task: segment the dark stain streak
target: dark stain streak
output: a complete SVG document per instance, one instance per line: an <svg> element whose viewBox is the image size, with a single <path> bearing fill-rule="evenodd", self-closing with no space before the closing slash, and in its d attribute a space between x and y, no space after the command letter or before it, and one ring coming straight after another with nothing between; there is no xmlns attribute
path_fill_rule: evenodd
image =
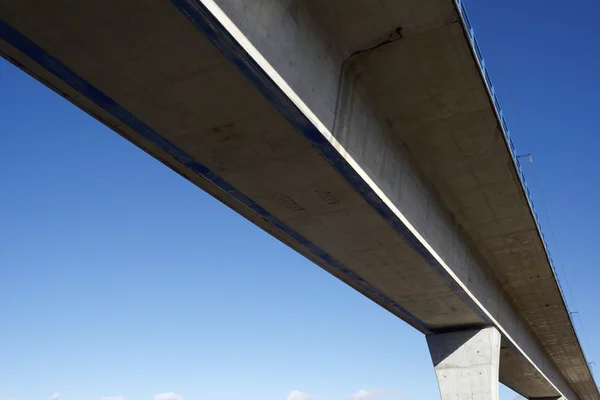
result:
<svg viewBox="0 0 600 400"><path fill-rule="evenodd" d="M397 27L395 30L396 36L397 34L398 39L402 39L403 38L402 31L403 28L401 27ZM393 35L391 33L390 35L390 39L391 39Z"/></svg>
<svg viewBox="0 0 600 400"><path fill-rule="evenodd" d="M298 23L298 5L296 0L291 0L289 4L286 8L286 12L294 22Z"/></svg>
<svg viewBox="0 0 600 400"><path fill-rule="evenodd" d="M402 27L397 27L386 35L386 39L370 47L353 52L345 61L346 62L352 58L360 54L373 51L377 49L390 43L394 42L403 38Z"/></svg>
<svg viewBox="0 0 600 400"><path fill-rule="evenodd" d="M229 130L233 127L234 123L230 123L226 124L220 125L214 127L213 130L213 132L218 133L225 132Z"/></svg>

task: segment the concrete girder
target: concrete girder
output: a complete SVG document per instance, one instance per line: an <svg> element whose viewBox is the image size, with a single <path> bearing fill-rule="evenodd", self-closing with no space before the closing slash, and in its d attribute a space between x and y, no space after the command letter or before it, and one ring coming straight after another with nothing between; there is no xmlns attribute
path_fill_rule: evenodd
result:
<svg viewBox="0 0 600 400"><path fill-rule="evenodd" d="M382 25L396 33L395 39L416 38L435 29L456 29L458 25L453 3L448 0L383 1L395 17L383 24L367 12L380 12L365 6L372 1L218 1L172 0L84 3L68 0L53 2L0 0L0 18L19 30L25 39L0 26L0 53L241 214L424 333L492 323L490 315L503 330L500 369L501 380L521 394L539 397L555 395L555 385L571 399L578 398L568 385L573 382L593 399L598 399L590 390L584 362L580 368L580 352L560 353L566 366L559 370L530 329L532 322L522 317L489 268L489 261L472 240L449 202L413 151L414 147L396 139L399 124L388 118L388 106L372 89L377 87L366 73L348 80L362 71L367 52L345 63L351 52L379 43ZM370 54L371 67L385 65L385 51L375 63ZM396 8L410 5L415 14L410 16ZM360 37L359 32L370 32L378 37ZM404 30L391 29L400 22L406 26ZM425 47L417 54L422 56L431 52ZM465 40L453 31L452 40ZM358 22L370 25L357 30ZM386 51L402 44L397 40ZM332 8L315 13L320 6Z"/></svg>

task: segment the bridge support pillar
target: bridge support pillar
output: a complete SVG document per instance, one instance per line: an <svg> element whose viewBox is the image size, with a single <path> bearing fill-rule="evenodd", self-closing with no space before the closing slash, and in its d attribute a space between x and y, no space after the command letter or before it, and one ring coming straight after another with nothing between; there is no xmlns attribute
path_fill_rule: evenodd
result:
<svg viewBox="0 0 600 400"><path fill-rule="evenodd" d="M495 327L481 329L454 332L448 333L427 335L427 341L431 356L434 365L442 400L499 400L499 368L501 335Z"/></svg>

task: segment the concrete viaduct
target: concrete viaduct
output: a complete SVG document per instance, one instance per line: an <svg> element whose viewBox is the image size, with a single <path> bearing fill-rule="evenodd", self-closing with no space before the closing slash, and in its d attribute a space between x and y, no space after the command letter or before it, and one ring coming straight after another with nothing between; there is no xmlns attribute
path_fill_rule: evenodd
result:
<svg viewBox="0 0 600 400"><path fill-rule="evenodd" d="M498 380L529 399L600 400L599 394L575 332L522 177L510 135L463 4L458 0L0 0L0 51L1 55L190 181L426 335L443 399L498 399Z"/></svg>

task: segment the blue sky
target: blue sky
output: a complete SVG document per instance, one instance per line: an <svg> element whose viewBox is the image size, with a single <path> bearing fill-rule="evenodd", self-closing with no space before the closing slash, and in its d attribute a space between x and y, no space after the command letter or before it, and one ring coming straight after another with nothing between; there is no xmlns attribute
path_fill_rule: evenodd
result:
<svg viewBox="0 0 600 400"><path fill-rule="evenodd" d="M120 400L231 400L314 400L433 399L440 398L424 337L263 232L14 67L0 59L0 262L0 400ZM600 345L593 335L600 326L598 285L600 274L594 251L598 241L600 191L598 184L600 135L597 114L600 61L595 53L600 44L596 21L600 5L592 1L518 0L468 2L471 18L519 151L533 154L534 164L524 166L539 210L544 217L537 182L541 188L559 247L560 258L546 219L542 219L562 280L589 361L600 360ZM501 399L514 400L515 394L502 387Z"/></svg>

